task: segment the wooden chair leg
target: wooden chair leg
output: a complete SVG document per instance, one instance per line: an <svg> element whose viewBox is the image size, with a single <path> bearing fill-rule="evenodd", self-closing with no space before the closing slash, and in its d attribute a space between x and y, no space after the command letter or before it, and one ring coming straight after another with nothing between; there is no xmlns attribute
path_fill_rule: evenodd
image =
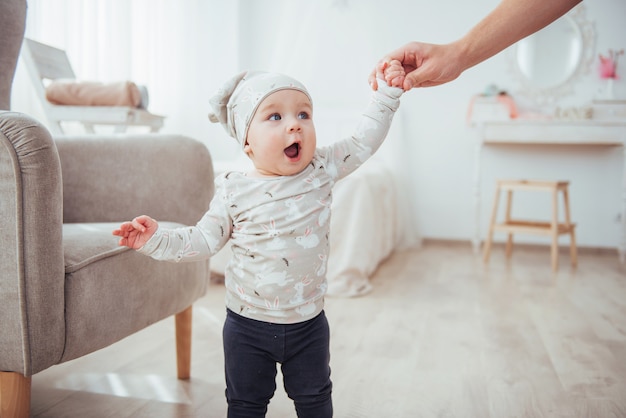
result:
<svg viewBox="0 0 626 418"><path fill-rule="evenodd" d="M175 315L176 341L177 365L178 379L185 380L190 378L191 356L192 320L192 306L190 306L183 311Z"/></svg>
<svg viewBox="0 0 626 418"><path fill-rule="evenodd" d="M570 236L570 250L571 264L573 268L577 267L577 250L576 245L575 230L575 226L571 225Z"/></svg>
<svg viewBox="0 0 626 418"><path fill-rule="evenodd" d="M575 225L571 225L571 220L568 189L564 187L563 191L563 198L565 217L565 223L570 232L570 254L571 264L573 267L577 267L577 254L575 232Z"/></svg>
<svg viewBox="0 0 626 418"><path fill-rule="evenodd" d="M513 190L507 190L506 210L505 213L505 223L508 224L511 220L511 211L513 194ZM510 258L512 253L513 237L513 233L509 232L507 235L507 240L505 250L505 257Z"/></svg>
<svg viewBox="0 0 626 418"><path fill-rule="evenodd" d="M483 254L483 259L485 263L489 261L491 249L494 230L494 226L496 222L498 209L498 205L500 198L500 187L499 184L496 188L492 211L489 228L485 243Z"/></svg>
<svg viewBox="0 0 626 418"><path fill-rule="evenodd" d="M552 237L551 254L552 269L555 273L558 269L558 210L558 190L555 188L552 193L552 211L551 234Z"/></svg>
<svg viewBox="0 0 626 418"><path fill-rule="evenodd" d="M30 414L31 386L31 377L26 377L18 373L10 372L0 372L0 417L23 418L28 418Z"/></svg>
<svg viewBox="0 0 626 418"><path fill-rule="evenodd" d="M506 258L510 258L512 254L513 242L513 235L512 233L508 233L507 236L507 240L505 250L505 254Z"/></svg>

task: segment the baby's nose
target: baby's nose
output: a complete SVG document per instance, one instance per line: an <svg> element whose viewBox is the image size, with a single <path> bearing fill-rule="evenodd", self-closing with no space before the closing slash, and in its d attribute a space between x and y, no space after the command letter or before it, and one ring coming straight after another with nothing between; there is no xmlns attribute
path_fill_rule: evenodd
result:
<svg viewBox="0 0 626 418"><path fill-rule="evenodd" d="M294 119L289 125L289 131L291 132L296 131L300 131L301 129L301 125L298 119Z"/></svg>

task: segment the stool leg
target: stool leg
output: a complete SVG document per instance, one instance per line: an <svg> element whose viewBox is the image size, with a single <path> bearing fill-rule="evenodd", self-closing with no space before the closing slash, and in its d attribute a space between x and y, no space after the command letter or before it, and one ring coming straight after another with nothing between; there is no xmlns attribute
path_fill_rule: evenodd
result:
<svg viewBox="0 0 626 418"><path fill-rule="evenodd" d="M567 187L562 190L563 192L564 209L565 215L565 223L570 233L570 253L571 263L573 267L577 267L577 252L575 234L575 225L571 225L570 210L569 199L569 195Z"/></svg>
<svg viewBox="0 0 626 418"><path fill-rule="evenodd" d="M505 223L510 223L511 219L511 214L512 200L513 194L512 190L508 190L507 193L506 214L505 215ZM508 232L505 252L506 258L510 258L512 253L513 237L513 232Z"/></svg>
<svg viewBox="0 0 626 418"><path fill-rule="evenodd" d="M576 226L572 225L570 231L570 254L572 267L576 268L577 266L577 251L576 244L575 231L575 227Z"/></svg>
<svg viewBox="0 0 626 418"><path fill-rule="evenodd" d="M555 188L552 193L552 215L551 230L552 240L551 253L552 269L555 273L558 269L558 201L557 194L558 190Z"/></svg>
<svg viewBox="0 0 626 418"><path fill-rule="evenodd" d="M491 217L490 221L489 228L485 243L483 255L483 259L485 263L489 261L491 249L493 234L494 230L494 226L496 222L498 207L500 196L500 188L499 183L496 188L495 196L494 198Z"/></svg>

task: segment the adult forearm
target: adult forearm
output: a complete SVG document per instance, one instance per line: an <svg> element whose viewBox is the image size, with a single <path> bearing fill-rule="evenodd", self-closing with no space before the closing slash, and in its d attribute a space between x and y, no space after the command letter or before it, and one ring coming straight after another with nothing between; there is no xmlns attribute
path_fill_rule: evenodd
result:
<svg viewBox="0 0 626 418"><path fill-rule="evenodd" d="M462 38L454 43L462 63L463 71L491 57L519 40L528 36L548 25L566 13L583 0L502 0L500 4L489 14L475 26Z"/></svg>

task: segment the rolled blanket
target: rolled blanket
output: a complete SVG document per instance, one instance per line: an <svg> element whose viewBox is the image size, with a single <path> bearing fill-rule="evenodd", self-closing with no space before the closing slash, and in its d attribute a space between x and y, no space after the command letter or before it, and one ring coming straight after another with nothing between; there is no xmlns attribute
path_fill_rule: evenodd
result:
<svg viewBox="0 0 626 418"><path fill-rule="evenodd" d="M46 96L47 100L54 104L63 105L94 106L120 106L139 107L142 102L142 95L139 88L134 82L128 81L109 83L70 80L66 79L59 79L51 82L46 88Z"/></svg>

